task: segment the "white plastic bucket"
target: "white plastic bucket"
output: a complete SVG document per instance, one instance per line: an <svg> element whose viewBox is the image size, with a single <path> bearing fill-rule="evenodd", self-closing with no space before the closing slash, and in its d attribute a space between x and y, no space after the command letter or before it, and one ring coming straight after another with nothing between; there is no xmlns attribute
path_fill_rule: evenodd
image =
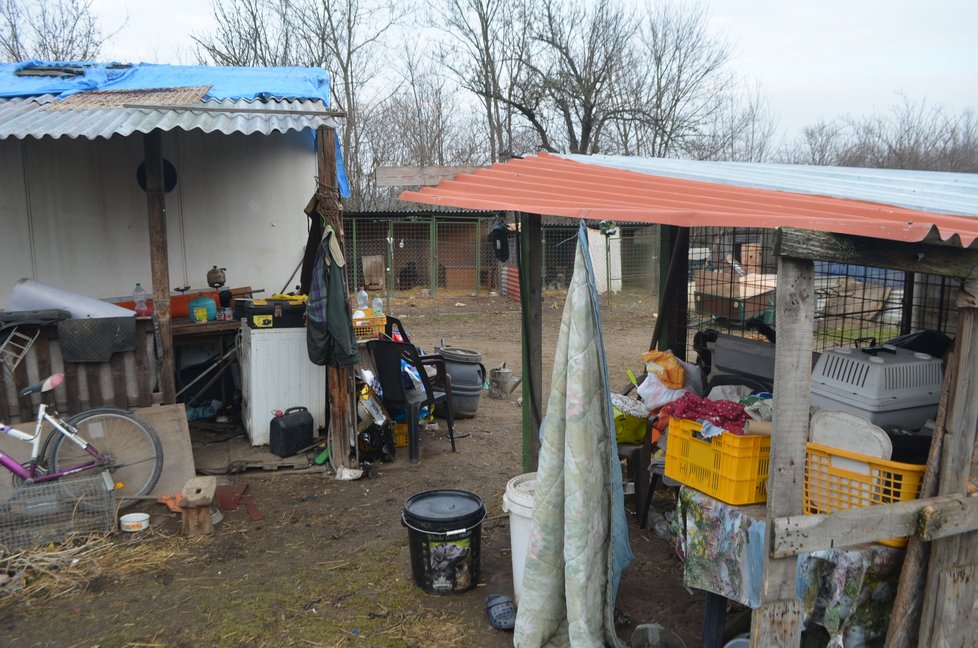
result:
<svg viewBox="0 0 978 648"><path fill-rule="evenodd" d="M511 557L513 570L513 578L514 600L518 606L522 584L524 568L527 556L531 522L534 506L534 496L536 484L536 472L520 475L508 481L503 498L503 510L510 514Z"/></svg>

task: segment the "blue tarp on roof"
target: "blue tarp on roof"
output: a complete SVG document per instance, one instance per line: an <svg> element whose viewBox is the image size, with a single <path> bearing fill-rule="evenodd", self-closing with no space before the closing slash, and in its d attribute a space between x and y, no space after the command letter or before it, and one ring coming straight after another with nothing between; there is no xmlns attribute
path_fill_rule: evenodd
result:
<svg viewBox="0 0 978 648"><path fill-rule="evenodd" d="M0 64L0 99L8 99L50 95L63 98L79 93L100 90L141 90L196 86L210 86L204 100L302 100L321 101L326 108L330 106L330 80L325 69L302 67L266 67L180 66L144 63L132 64L77 62L48 62L34 61ZM336 141L337 181L341 197L349 197L349 184L338 137ZM18 70L64 68L64 73L53 75L17 75Z"/></svg>
<svg viewBox="0 0 978 648"><path fill-rule="evenodd" d="M257 68L253 67L181 66L141 63L125 66L114 63L65 63L29 61L18 63L0 64L0 97L25 97L49 94L65 97L76 93L97 90L134 90L194 86L211 86L205 99L259 99L264 98L321 100L328 108L330 84L326 71L320 68L288 67ZM34 68L60 68L79 70L80 74L67 73L59 76L20 76L16 74L19 70Z"/></svg>

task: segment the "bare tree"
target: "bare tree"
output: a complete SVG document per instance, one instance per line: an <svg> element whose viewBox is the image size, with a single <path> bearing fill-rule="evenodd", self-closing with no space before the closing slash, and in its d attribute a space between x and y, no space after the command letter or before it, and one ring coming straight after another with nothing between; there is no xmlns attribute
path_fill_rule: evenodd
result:
<svg viewBox="0 0 978 648"><path fill-rule="evenodd" d="M404 79L394 94L377 106L365 124L368 154L376 166L387 165L480 165L487 163L487 144L483 129L479 128L480 115L475 111L465 109L454 86L450 85L434 64L419 57L414 49L407 47L404 58L405 64ZM388 208L395 203L396 193L371 187L365 200L365 206L372 208Z"/></svg>
<svg viewBox="0 0 978 648"><path fill-rule="evenodd" d="M394 0L212 0L212 9L217 27L213 32L192 36L198 45L198 58L201 63L213 62L223 65L263 66L298 65L326 68L330 72L332 104L347 114L341 138L351 187L350 207L359 210L371 166L360 152L368 149L363 140L362 116L370 111L370 106L384 98L371 93L371 83L386 62L384 36L406 13Z"/></svg>
<svg viewBox="0 0 978 648"><path fill-rule="evenodd" d="M607 152L640 155L733 156L739 159L757 159L766 155L773 127L759 92L737 93L738 82L729 71L729 47L709 32L704 8L664 4L652 6L639 18L615 2L590 4L552 0L446 0L448 8L442 12L444 29L463 45L455 50L464 56L450 65L465 87L481 98L493 145L502 143L501 115L518 116L535 134L539 148L584 153ZM505 64L512 74L502 75Z"/></svg>
<svg viewBox="0 0 978 648"><path fill-rule="evenodd" d="M103 44L119 30L107 35L103 33L92 10L92 0L0 0L0 56L9 61L23 61L33 59L52 61L90 61L98 58Z"/></svg>
<svg viewBox="0 0 978 648"><path fill-rule="evenodd" d="M943 106L928 106L925 101L914 102L904 97L901 103L891 108L888 114L877 114L863 118L844 117L831 122L820 122L805 129L801 138L784 157L793 162L826 165L879 168L893 168L966 172L978 172L978 122L972 112L965 111L959 115L952 115Z"/></svg>
<svg viewBox="0 0 978 648"><path fill-rule="evenodd" d="M335 106L346 112L346 122L342 137L351 187L356 187L349 200L351 209L361 209L371 167L370 162L362 153L365 149L363 117L371 106L382 100L383 95L377 96L372 83L387 62L386 49L383 39L405 16L408 10L392 0L312 0L301 7L299 24L306 42L306 59L315 61L329 70L333 81L332 94Z"/></svg>
<svg viewBox="0 0 978 648"><path fill-rule="evenodd" d="M227 66L254 66L261 67L295 65L302 63L297 45L300 39L296 31L296 8L291 0L212 0L212 11L216 28L213 33L191 35L197 46L197 58L200 63L210 62Z"/></svg>
<svg viewBox="0 0 978 648"><path fill-rule="evenodd" d="M449 39L442 51L441 59L445 67L452 71L463 87L473 93L482 104L489 141L490 162L517 152L535 149L538 137L530 135L517 119L516 105L533 107L527 121L532 124L535 120L535 110L540 105L539 91L532 100L526 101L529 52L533 44L529 31L533 7L529 0L447 0L440 12L440 27Z"/></svg>

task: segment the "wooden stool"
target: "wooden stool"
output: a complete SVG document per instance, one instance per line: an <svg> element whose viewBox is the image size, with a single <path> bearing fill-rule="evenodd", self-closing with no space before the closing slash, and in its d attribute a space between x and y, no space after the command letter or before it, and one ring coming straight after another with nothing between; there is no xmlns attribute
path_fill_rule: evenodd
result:
<svg viewBox="0 0 978 648"><path fill-rule="evenodd" d="M181 520L182 533L187 536L194 536L212 534L214 529L210 516L210 507L214 499L217 487L216 476L200 476L192 478L185 483L181 493L182 500L180 504L182 509Z"/></svg>

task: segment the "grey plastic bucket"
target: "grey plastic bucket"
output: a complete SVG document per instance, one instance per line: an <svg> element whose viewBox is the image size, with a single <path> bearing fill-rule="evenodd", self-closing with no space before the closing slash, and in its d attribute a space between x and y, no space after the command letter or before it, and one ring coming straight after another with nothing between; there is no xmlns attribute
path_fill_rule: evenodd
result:
<svg viewBox="0 0 978 648"><path fill-rule="evenodd" d="M469 418L474 417L478 409L487 373L482 361L481 353L471 350L453 347L435 347L435 352L444 356L446 363L446 371L451 378L452 392L452 413L454 418Z"/></svg>

